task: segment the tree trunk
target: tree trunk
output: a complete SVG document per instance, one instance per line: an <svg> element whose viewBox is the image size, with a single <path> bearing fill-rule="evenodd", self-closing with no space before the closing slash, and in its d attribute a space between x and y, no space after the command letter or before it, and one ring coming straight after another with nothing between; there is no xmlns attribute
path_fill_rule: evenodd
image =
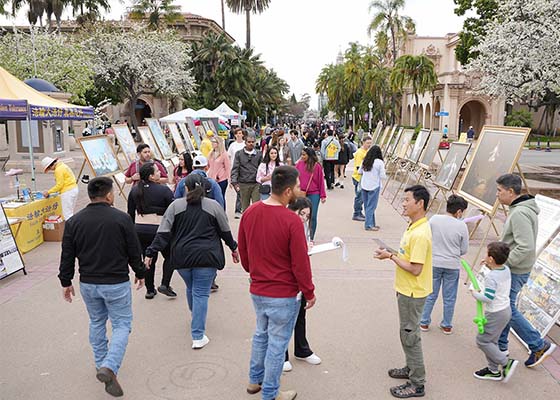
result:
<svg viewBox="0 0 560 400"><path fill-rule="evenodd" d="M251 47L251 34L250 19L251 9L246 9L246 49L250 49Z"/></svg>
<svg viewBox="0 0 560 400"><path fill-rule="evenodd" d="M222 28L225 32L225 9L224 0L221 0L221 5L222 23Z"/></svg>
<svg viewBox="0 0 560 400"><path fill-rule="evenodd" d="M394 28L395 27L391 26L392 49L392 64L393 68L394 68L397 56L396 40ZM392 92L391 97L391 108L390 112L391 118L391 125L395 124L395 115L396 97L394 92Z"/></svg>
<svg viewBox="0 0 560 400"><path fill-rule="evenodd" d="M138 123L135 112L135 107L138 100L138 96L131 96L129 99L130 103L129 104L129 108L131 125L134 129L136 133L136 137L139 138L138 125Z"/></svg>
<svg viewBox="0 0 560 400"><path fill-rule="evenodd" d="M419 121L419 98L417 94L415 92L414 97L415 95L416 111L416 122L415 127L418 126Z"/></svg>

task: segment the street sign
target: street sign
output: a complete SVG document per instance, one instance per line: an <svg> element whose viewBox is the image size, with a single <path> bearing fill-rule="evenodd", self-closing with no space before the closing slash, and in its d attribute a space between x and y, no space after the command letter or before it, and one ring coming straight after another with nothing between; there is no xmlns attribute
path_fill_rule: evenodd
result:
<svg viewBox="0 0 560 400"><path fill-rule="evenodd" d="M449 112L443 111L439 111L441 112L437 112L436 111L435 116L441 117L445 116L449 116Z"/></svg>

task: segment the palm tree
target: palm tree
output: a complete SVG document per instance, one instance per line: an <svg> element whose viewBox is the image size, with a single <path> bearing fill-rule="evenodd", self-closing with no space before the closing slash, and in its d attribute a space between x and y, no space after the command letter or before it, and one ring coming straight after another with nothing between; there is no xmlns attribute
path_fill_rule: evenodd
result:
<svg viewBox="0 0 560 400"><path fill-rule="evenodd" d="M28 5L29 9L27 13L28 20L31 25L36 25L38 20L41 27L42 27L42 18L45 12L47 4L47 0L12 0L12 16L15 17L18 11L26 4Z"/></svg>
<svg viewBox="0 0 560 400"><path fill-rule="evenodd" d="M432 61L427 56L423 55L414 56L410 55L405 55L398 58L392 71L390 77L391 85L393 89L402 91L405 87L411 87L415 99L416 107L416 125L419 121L419 95L423 94L434 89L438 82L438 78Z"/></svg>
<svg viewBox="0 0 560 400"><path fill-rule="evenodd" d="M134 0L132 10L130 17L136 20L144 20L148 13L148 26L152 29L159 29L163 21L167 23L173 23L181 18L181 7L173 4L173 0Z"/></svg>
<svg viewBox="0 0 560 400"><path fill-rule="evenodd" d="M47 0L46 9L47 23L50 28L51 18L53 14L56 21L57 29L60 33L61 21L61 16L64 9L68 2L67 0Z"/></svg>
<svg viewBox="0 0 560 400"><path fill-rule="evenodd" d="M74 16L78 15L77 20L78 24L83 24L89 21L94 21L101 16L101 10L108 11L110 10L110 4L109 0L67 0L72 8Z"/></svg>
<svg viewBox="0 0 560 400"><path fill-rule="evenodd" d="M251 13L261 13L270 6L270 0L226 0L228 7L234 12L239 14L240 13L245 12L246 16L246 47L248 50L251 46L251 38L250 17Z"/></svg>

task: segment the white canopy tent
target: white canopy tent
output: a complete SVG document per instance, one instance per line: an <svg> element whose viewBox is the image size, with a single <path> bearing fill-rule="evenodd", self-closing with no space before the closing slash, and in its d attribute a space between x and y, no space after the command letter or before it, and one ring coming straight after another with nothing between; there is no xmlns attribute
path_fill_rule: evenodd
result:
<svg viewBox="0 0 560 400"><path fill-rule="evenodd" d="M205 108L201 108L201 109L196 111L196 114L197 118L202 119L223 119L225 118L216 112Z"/></svg>
<svg viewBox="0 0 560 400"><path fill-rule="evenodd" d="M186 122L186 118L191 118L195 119L199 117L196 111L190 108L186 109L182 110L164 117L159 119L161 122L168 123L174 123L172 122L182 123Z"/></svg>
<svg viewBox="0 0 560 400"><path fill-rule="evenodd" d="M239 117L239 113L236 112L224 102L222 102L215 110L214 108L214 112L226 119L231 119L231 120L235 119Z"/></svg>

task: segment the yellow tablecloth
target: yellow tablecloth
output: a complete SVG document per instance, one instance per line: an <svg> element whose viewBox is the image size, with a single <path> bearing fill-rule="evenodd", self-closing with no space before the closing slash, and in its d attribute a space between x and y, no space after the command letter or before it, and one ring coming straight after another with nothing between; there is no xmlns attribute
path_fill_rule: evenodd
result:
<svg viewBox="0 0 560 400"><path fill-rule="evenodd" d="M52 196L46 199L36 200L32 202L26 203L16 208L10 208L9 204L4 207L7 217L16 217L25 218L15 238L18 246L22 253L28 252L43 243L43 233L42 224L47 217L54 215L62 215L62 210L60 196ZM16 230L12 225L12 231L15 236Z"/></svg>

